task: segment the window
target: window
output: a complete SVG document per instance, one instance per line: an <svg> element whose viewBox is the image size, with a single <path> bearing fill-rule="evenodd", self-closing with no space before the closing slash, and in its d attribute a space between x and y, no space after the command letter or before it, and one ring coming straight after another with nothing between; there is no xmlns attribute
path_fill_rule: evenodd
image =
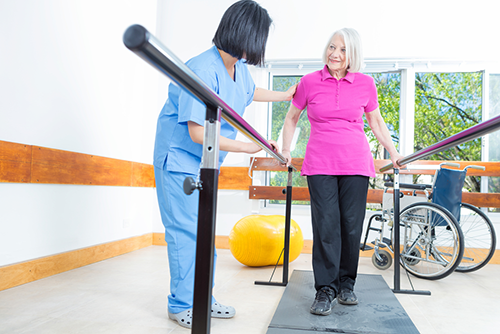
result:
<svg viewBox="0 0 500 334"><path fill-rule="evenodd" d="M482 72L459 72L443 73L424 72L415 74L415 127L414 146L415 152L478 124L482 121ZM481 161L481 139L479 138L425 158L427 160ZM468 176L464 186L468 191L480 192L480 177ZM415 176L414 182L420 177Z"/></svg>
<svg viewBox="0 0 500 334"><path fill-rule="evenodd" d="M381 113L390 131L394 143L403 155L407 155L429 146L450 136L480 123L483 115L490 118L500 114L500 74L492 74L485 77L484 64L444 61L372 59L367 59L363 72L373 77L377 86ZM318 61L275 61L267 64L270 75L270 88L274 90L284 90L290 85L298 82L303 75L321 69L324 65ZM480 138L425 158L431 160L488 161L486 156L482 157L482 143ZM270 138L278 140L290 102L272 103L269 126ZM300 130L296 139L295 148L292 152L292 157L303 157L309 134L309 124L305 110L297 126ZM500 130L489 135L489 161L496 161L500 161ZM382 147L365 123L365 132L372 148L374 159L383 159L384 155ZM278 186L286 186L287 173L269 173L268 184ZM481 177L467 177L465 187L468 191L481 192ZM500 178L488 178L488 188L483 180L483 191L500 192ZM489 101L489 113L483 112L483 83L485 79L489 82ZM383 182L380 175L377 179L370 179L370 188L383 188ZM307 186L305 179L295 174L293 186ZM424 177L414 176L414 182L427 183L431 181ZM411 178L407 180L401 182L411 182Z"/></svg>
<svg viewBox="0 0 500 334"><path fill-rule="evenodd" d="M374 78L378 91L380 108L382 115L386 121L394 141L397 143L399 136L399 106L400 84L400 73L368 73ZM292 157L297 158L304 158L306 147L310 132L310 126L307 116L307 110L304 110L297 125L297 129L292 143L291 152ZM279 143L281 139L281 133L285 118L291 102L276 102L272 103L271 122L271 138ZM273 76L272 83L272 90L283 91L292 85L300 81L301 75L294 76ZM373 156L377 159L383 159L383 149L374 136L366 123L365 130L372 150ZM286 186L287 182L287 172L271 172L269 182L270 186ZM293 186L307 187L307 183L306 179L295 172L293 178ZM370 184L372 188L376 187L381 188L383 184L382 176L377 176L377 179L370 179ZM294 201L294 204L308 204L305 202ZM271 204L285 202L283 201L270 201Z"/></svg>

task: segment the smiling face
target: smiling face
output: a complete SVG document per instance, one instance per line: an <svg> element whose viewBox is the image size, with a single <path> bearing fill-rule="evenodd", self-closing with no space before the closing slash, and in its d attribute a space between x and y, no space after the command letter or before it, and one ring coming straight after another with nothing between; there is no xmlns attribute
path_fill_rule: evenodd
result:
<svg viewBox="0 0 500 334"><path fill-rule="evenodd" d="M332 38L329 45L326 50L326 63L332 76L339 76L343 77L347 72L348 63L346 55L346 48L344 40L340 34L335 34Z"/></svg>

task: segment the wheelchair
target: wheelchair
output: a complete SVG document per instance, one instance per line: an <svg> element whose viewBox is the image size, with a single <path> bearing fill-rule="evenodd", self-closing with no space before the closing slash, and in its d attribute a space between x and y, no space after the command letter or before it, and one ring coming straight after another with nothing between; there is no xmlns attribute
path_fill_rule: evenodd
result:
<svg viewBox="0 0 500 334"><path fill-rule="evenodd" d="M491 260L496 248L496 236L493 225L485 213L473 205L462 203L462 190L468 168L485 169L481 166L468 166L461 170L451 169L442 167L460 167L454 163L442 163L436 171L432 185L418 184L406 184L400 183L400 188L409 190L409 194L400 193L400 264L411 274L420 278L434 280L441 279L449 275L454 271L465 272L472 272L485 266ZM385 186L381 212L376 213L370 217L366 231L364 241L360 246L361 250L375 249L371 261L377 269L385 270L392 265L393 242L394 234L393 218L394 214L393 205L393 194L389 191L394 185L389 181ZM372 243L373 247L366 245L370 231L375 231L379 234ZM385 236L385 227L389 228L390 238ZM372 226L374 222L378 222L380 227Z"/></svg>

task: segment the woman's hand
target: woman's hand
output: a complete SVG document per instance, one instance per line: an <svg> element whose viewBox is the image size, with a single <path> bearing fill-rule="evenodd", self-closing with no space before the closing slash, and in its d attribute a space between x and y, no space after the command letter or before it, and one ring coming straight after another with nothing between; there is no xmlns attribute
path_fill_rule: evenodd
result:
<svg viewBox="0 0 500 334"><path fill-rule="evenodd" d="M290 166L291 165L292 159L291 154L289 150L283 150L282 153L281 153L286 160L286 167ZM285 166L285 164L282 164L282 166Z"/></svg>
<svg viewBox="0 0 500 334"><path fill-rule="evenodd" d="M399 160L405 157L403 156L396 151L397 152L393 152L395 153L390 154L390 158L392 163L394 167L394 168L398 168L400 169L406 166L407 165L400 165L396 162Z"/></svg>

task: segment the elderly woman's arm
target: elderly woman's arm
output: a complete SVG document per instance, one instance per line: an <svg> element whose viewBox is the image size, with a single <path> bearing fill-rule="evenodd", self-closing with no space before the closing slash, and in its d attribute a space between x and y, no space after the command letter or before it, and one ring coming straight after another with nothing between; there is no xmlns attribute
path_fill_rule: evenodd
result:
<svg viewBox="0 0 500 334"><path fill-rule="evenodd" d="M284 122L283 133L283 145L282 154L287 161L287 167L291 164L292 159L290 150L291 144L296 128L299 119L302 112L303 111L291 104L289 110L287 114Z"/></svg>
<svg viewBox="0 0 500 334"><path fill-rule="evenodd" d="M386 124L381 115L379 108L371 112L365 113L365 116L370 127L376 138L389 153L392 162L395 167L402 167L397 164L397 160L404 158L396 149L393 143L388 129Z"/></svg>

